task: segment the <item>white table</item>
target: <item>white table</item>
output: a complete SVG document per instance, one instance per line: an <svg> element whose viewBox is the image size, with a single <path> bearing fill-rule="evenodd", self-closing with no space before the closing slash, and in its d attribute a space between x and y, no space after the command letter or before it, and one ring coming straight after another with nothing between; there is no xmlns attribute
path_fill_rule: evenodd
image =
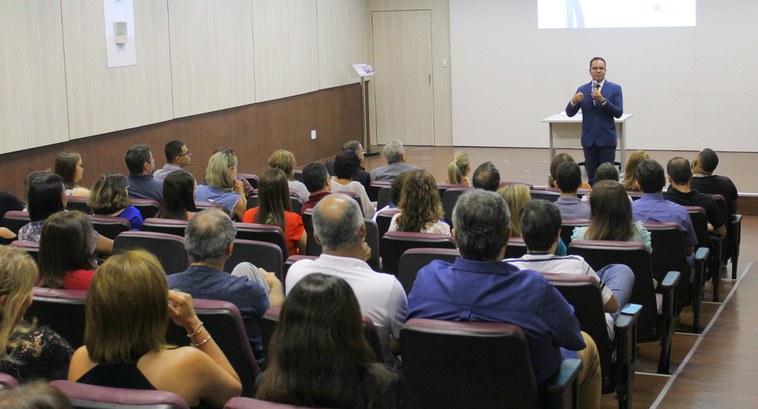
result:
<svg viewBox="0 0 758 409"><path fill-rule="evenodd" d="M569 117L564 113L549 116L541 121L549 124L549 139L550 155L549 159L551 162L555 155L556 147L561 148L581 148L581 130L582 114L577 114L573 117ZM622 172L624 168L626 160L626 121L634 114L628 113L615 120L618 141L618 145L620 149L620 160Z"/></svg>

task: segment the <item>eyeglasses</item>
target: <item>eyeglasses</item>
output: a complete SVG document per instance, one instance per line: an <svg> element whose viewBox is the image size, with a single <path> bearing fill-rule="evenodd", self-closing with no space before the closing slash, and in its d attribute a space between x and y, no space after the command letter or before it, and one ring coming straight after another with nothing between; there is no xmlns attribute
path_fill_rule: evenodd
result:
<svg viewBox="0 0 758 409"><path fill-rule="evenodd" d="M182 153L176 156L191 156L191 152L190 151L186 151L188 152Z"/></svg>

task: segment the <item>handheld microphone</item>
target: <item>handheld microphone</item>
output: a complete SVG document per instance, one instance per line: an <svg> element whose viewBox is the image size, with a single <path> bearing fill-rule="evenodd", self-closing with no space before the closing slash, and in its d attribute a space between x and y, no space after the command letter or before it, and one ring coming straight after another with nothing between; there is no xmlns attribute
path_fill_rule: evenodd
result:
<svg viewBox="0 0 758 409"><path fill-rule="evenodd" d="M595 89L599 88L599 84L597 80L592 80L592 88Z"/></svg>

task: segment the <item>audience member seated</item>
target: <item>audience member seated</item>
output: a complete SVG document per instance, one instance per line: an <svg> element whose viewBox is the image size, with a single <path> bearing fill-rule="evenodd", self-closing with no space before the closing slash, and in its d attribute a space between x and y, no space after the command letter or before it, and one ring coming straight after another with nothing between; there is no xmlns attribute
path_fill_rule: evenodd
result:
<svg viewBox="0 0 758 409"><path fill-rule="evenodd" d="M498 189L497 192L505 201L509 209L511 215L511 219L509 225L510 231L510 235L514 237L522 237L520 222L521 213L526 203L532 200L529 187L527 185L519 184L508 184Z"/></svg>
<svg viewBox="0 0 758 409"><path fill-rule="evenodd" d="M548 187L558 189L558 186L555 184L557 167L561 164L565 162L572 162L576 163L573 157L567 153L563 152L556 155L551 162L549 171L548 180ZM592 189L589 183L582 181L580 187L583 189Z"/></svg>
<svg viewBox="0 0 758 409"><path fill-rule="evenodd" d="M24 209L24 203L11 193L4 191L0 191L0 222L7 211L19 211ZM9 243L17 237L12 231L4 227L0 227L0 244L4 245Z"/></svg>
<svg viewBox="0 0 758 409"><path fill-rule="evenodd" d="M643 243L648 252L652 252L650 233L643 226L641 222L633 222L632 207L625 189L619 182L605 180L594 185L590 201L591 210L589 226L575 228L571 240L602 240L627 241Z"/></svg>
<svg viewBox="0 0 758 409"><path fill-rule="evenodd" d="M235 179L241 182L242 184L245 197L249 199L252 195L256 194L256 189L253 187L245 176L238 174ZM234 152L231 148L227 147L220 147L214 150L213 154L223 151L227 151L232 154L234 154Z"/></svg>
<svg viewBox="0 0 758 409"><path fill-rule="evenodd" d="M406 178L411 172L402 172L391 182L390 189L390 202L383 208L378 210L373 217L373 220L376 221L377 215L382 211L386 209L390 209L397 208L397 206L400 202L403 186Z"/></svg>
<svg viewBox="0 0 758 409"><path fill-rule="evenodd" d="M39 242L43 223L46 218L55 213L64 210L66 206L68 197L65 194L62 178L55 174L47 172L35 172L33 176L28 179L28 186L26 191L27 199L27 208L31 222L21 227L18 233L18 240L27 241Z"/></svg>
<svg viewBox="0 0 758 409"><path fill-rule="evenodd" d="M388 231L420 232L425 233L445 234L450 235L450 225L441 219L443 215L443 210L436 182L433 175L427 170L420 169L409 172L405 178L398 208L402 211L393 216Z"/></svg>
<svg viewBox="0 0 758 409"><path fill-rule="evenodd" d="M63 179L65 187L65 192L67 196L86 197L90 196L90 189L76 185L81 181L83 177L84 166L80 154L78 153L61 152L56 159L54 168L54 172Z"/></svg>
<svg viewBox="0 0 758 409"><path fill-rule="evenodd" d="M259 187L258 207L247 210L243 216L242 221L246 223L253 223L275 225L282 229L287 247L288 255L296 255L305 252L307 238L301 216L291 211L291 204L286 175L279 168L271 168L261 176Z"/></svg>
<svg viewBox="0 0 758 409"><path fill-rule="evenodd" d="M666 181L663 168L657 161L648 159L642 162L637 169L637 181L643 193L641 198L632 203L633 220L644 222L672 222L680 225L684 233L685 251L688 256L692 255L698 242L690 217L686 209L680 205L664 199L662 191ZM596 202L591 202L591 207Z"/></svg>
<svg viewBox="0 0 758 409"><path fill-rule="evenodd" d="M128 149L125 156L125 160L129 173L127 180L129 187L129 196L133 198L144 199L150 199L162 202L162 184L154 178L152 174L155 170L154 157L148 145L139 144L133 146Z"/></svg>
<svg viewBox="0 0 758 409"><path fill-rule="evenodd" d="M296 283L311 274L319 272L337 276L347 281L359 301L362 315L371 319L377 328L386 364L394 365L398 363L392 352L399 352L397 341L404 322L407 300L402 286L394 276L373 271L365 261L370 258L371 250L365 242L366 229L358 207L354 200L343 195L330 195L319 203L314 210L313 221L316 240L323 246L323 253L316 260L302 260L293 264L288 271L286 278L286 286L289 299Z"/></svg>
<svg viewBox="0 0 758 409"><path fill-rule="evenodd" d="M699 206L705 210L708 222L709 231L717 235L722 236L726 235L726 227L724 218L720 213L717 205L715 201L711 196L692 190L691 185L693 174L688 160L682 157L675 157L670 160L667 165L668 180L670 184L667 190L664 194L665 199L683 206Z"/></svg>
<svg viewBox="0 0 758 409"><path fill-rule="evenodd" d="M471 168L469 156L466 152L459 151L454 154L453 159L448 166L447 176L444 183L460 185L472 186L471 179L467 176L471 172Z"/></svg>
<svg viewBox="0 0 758 409"><path fill-rule="evenodd" d="M222 300L235 304L240 311L254 355L262 368L264 363L263 346L260 329L258 322L269 307L281 305L284 296L281 284L274 274L258 268L250 263L242 263L235 268L231 275L223 270L226 261L232 253L235 229L230 218L218 209L207 209L197 214L188 224L185 231L185 247L192 261L191 265L186 271L169 275L168 280L170 287L189 293L196 298Z"/></svg>
<svg viewBox="0 0 758 409"><path fill-rule="evenodd" d="M632 153L629 157L627 161L624 174L623 185L627 191L640 191L640 187L637 180L637 170L640 164L644 161L650 159L649 155L644 151L640 150Z"/></svg>
<svg viewBox="0 0 758 409"><path fill-rule="evenodd" d="M237 220L241 220L247 205L247 200L242 182L236 179L237 173L238 159L231 149L222 149L213 154L209 159L205 173L204 184L197 186L195 193L195 200L200 201L211 202L220 204L226 213Z"/></svg>
<svg viewBox="0 0 758 409"><path fill-rule="evenodd" d="M68 380L86 384L133 389L169 391L183 397L190 406L197 407L204 404L214 408L221 408L225 402L241 393L242 388L237 374L195 313L190 295L179 291L169 291L164 272L156 257L142 250L130 250L111 257L101 266L92 281L87 295L84 345L75 352L69 369ZM185 328L192 346L176 348L166 346L165 335L169 317L175 324Z"/></svg>
<svg viewBox="0 0 758 409"><path fill-rule="evenodd" d="M190 173L182 170L178 170L170 173L166 176L163 182L163 200L159 211L157 217L168 219L187 220L191 220L197 212L194 196L195 188L195 181Z"/></svg>
<svg viewBox="0 0 758 409"><path fill-rule="evenodd" d="M274 152L269 159L269 166L272 168L278 168L284 172L288 182L288 186L291 191L296 194L299 199L304 202L308 200L309 196L309 192L304 184L294 178L294 171L296 167L296 160L293 154L289 151L280 149Z"/></svg>
<svg viewBox="0 0 758 409"><path fill-rule="evenodd" d="M165 145L164 150L166 161L166 163L162 169L155 171L153 175L156 181L163 183L167 176L174 171L180 171L191 164L191 153L186 145L181 140L172 140Z"/></svg>
<svg viewBox="0 0 758 409"><path fill-rule="evenodd" d="M565 161L558 166L556 170L556 175L555 184L560 191L560 196L555 203L560 212L562 219L589 219L590 215L590 208L578 198L577 192L582 183L581 176L581 171L578 165L572 161Z"/></svg>
<svg viewBox="0 0 758 409"><path fill-rule="evenodd" d="M599 166L595 173L594 183L597 184L597 183L605 180L609 180L619 182L619 175L618 168L613 164L609 162L605 162ZM582 203L589 204L589 200L592 192L586 192L581 199ZM634 200L629 195L629 197L630 203Z"/></svg>
<svg viewBox="0 0 758 409"><path fill-rule="evenodd" d="M137 230L141 229L143 223L143 219L139 210L131 204L129 192L131 188L127 182L127 178L118 173L111 172L102 175L96 180L92 188L92 193L89 198L87 204L95 215L99 215L120 217L126 219L131 223L132 229Z"/></svg>
<svg viewBox="0 0 758 409"><path fill-rule="evenodd" d="M355 140L351 140L342 145L342 150L351 150L355 152L360 159L360 165L356 171L350 179L360 182L368 191L371 180L370 173L365 170L365 151L360 141ZM334 160L330 159L325 164L329 173L329 175L334 176Z"/></svg>
<svg viewBox="0 0 758 409"><path fill-rule="evenodd" d="M60 390L46 382L42 381L34 381L15 388L8 388L0 391L0 409L75 409L70 401Z"/></svg>
<svg viewBox="0 0 758 409"><path fill-rule="evenodd" d="M370 201L365 188L361 183L351 180L352 176L360 166L360 159L354 151L350 150L345 150L336 155L334 167L335 175L331 179L330 188L332 192L339 191L346 191L356 193L360 197L363 214L367 217L372 218L376 211L374 204Z"/></svg>
<svg viewBox="0 0 758 409"><path fill-rule="evenodd" d="M504 260L522 270L533 270L545 273L567 274L591 276L599 282L610 336L613 337L613 324L619 309L628 303L634 284L634 273L628 266L620 264L612 264L603 268L596 273L590 265L586 263L582 257L574 255L562 257L555 255L555 250L559 241L561 225L561 215L556 205L544 200L534 200L527 203L523 210L521 218L522 236L526 245L528 254L519 259Z"/></svg>
<svg viewBox="0 0 758 409"><path fill-rule="evenodd" d="M719 194L723 196L727 202L729 214L734 214L738 192L736 187L732 181L727 177L713 174L719 162L718 156L711 148L704 148L696 157L692 162L693 178L691 187L701 193L708 194Z"/></svg>
<svg viewBox="0 0 758 409"><path fill-rule="evenodd" d="M301 213L316 206L318 202L326 196L330 194L331 190L330 183L329 174L326 166L317 162L308 163L302 170L303 182L309 192L309 198L301 207Z"/></svg>
<svg viewBox="0 0 758 409"><path fill-rule="evenodd" d="M473 175L473 187L479 189L495 192L500 188L500 174L498 170L491 161L487 161L478 166Z"/></svg>
<svg viewBox="0 0 758 409"><path fill-rule="evenodd" d="M371 181L394 180L400 173L417 169L415 166L407 165L407 153L402 143L398 140L390 140L383 146L382 155L388 164L374 169L370 173Z"/></svg>
<svg viewBox="0 0 758 409"><path fill-rule="evenodd" d="M85 214L79 211L72 211L68 212L58 212L48 217L43 226L41 236L38 261L40 272L40 279L37 285L50 288L74 290L86 290L95 272L96 265L95 248L95 231Z"/></svg>
<svg viewBox="0 0 758 409"><path fill-rule="evenodd" d="M504 200L495 193L476 189L465 193L459 198L453 212L453 236L456 240L461 255L452 264L441 260L434 260L419 271L408 299L408 319L425 318L456 321L461 320L476 322L505 322L520 326L528 337L537 382L542 386L558 371L564 358L578 356L583 365L579 375L578 408L600 408L601 378L598 353L593 340L581 330L572 308L555 288L537 271L521 270L510 264L502 262L510 233L510 212Z"/></svg>
<svg viewBox="0 0 758 409"><path fill-rule="evenodd" d="M270 345L270 363L268 369L259 378L256 398L270 401L302 406L332 408L413 408L419 407L408 388L400 379L398 375L375 361L363 331L359 303L349 284L338 276L315 273L304 278L290 290L282 308L279 320Z"/></svg>
<svg viewBox="0 0 758 409"><path fill-rule="evenodd" d="M0 371L9 374L20 382L38 379L65 379L73 349L68 342L46 326L38 327L23 320L23 316L32 302L32 288L38 277L37 264L23 249L3 245L0 249L0 309L2 313L0 317Z"/></svg>

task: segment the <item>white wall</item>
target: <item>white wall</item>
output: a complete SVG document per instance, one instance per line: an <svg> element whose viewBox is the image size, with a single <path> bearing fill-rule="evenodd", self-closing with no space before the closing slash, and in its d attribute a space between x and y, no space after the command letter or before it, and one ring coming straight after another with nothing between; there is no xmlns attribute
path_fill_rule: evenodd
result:
<svg viewBox="0 0 758 409"><path fill-rule="evenodd" d="M453 141L455 145L472 146L547 147L547 127L540 119L561 112L579 84L589 81L589 60L598 54L608 61L607 79L622 85L624 92L624 111L635 115L628 121L628 148L635 149L698 150L706 146L723 151L758 151L758 118L751 103L758 95L758 25L753 21L758 12L758 3L739 0L698 1L697 26L681 28L598 29L576 30L537 30L537 2L490 0L450 0Z"/></svg>

